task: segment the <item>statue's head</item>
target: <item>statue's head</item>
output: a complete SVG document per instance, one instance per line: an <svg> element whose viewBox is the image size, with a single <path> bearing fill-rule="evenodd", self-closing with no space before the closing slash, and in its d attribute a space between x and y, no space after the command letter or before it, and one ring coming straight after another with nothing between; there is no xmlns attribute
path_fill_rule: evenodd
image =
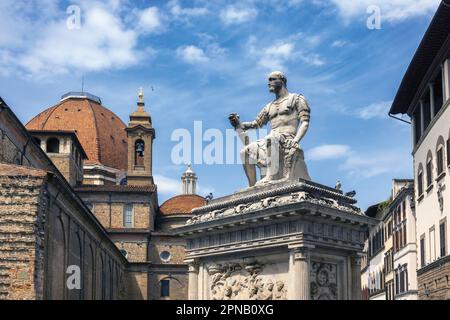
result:
<svg viewBox="0 0 450 320"><path fill-rule="evenodd" d="M287 79L283 72L279 71L274 71L269 74L268 79L268 83L269 91L272 92L276 92L280 90L281 88L286 87L287 83Z"/></svg>

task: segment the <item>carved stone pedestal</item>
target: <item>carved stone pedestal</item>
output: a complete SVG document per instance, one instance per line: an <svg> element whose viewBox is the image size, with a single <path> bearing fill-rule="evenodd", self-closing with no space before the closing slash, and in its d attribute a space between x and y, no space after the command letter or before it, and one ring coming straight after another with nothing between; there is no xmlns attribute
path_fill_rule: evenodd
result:
<svg viewBox="0 0 450 320"><path fill-rule="evenodd" d="M358 276L357 255L363 250L364 234L375 221L365 216L355 205L356 200L344 195L340 191L308 181L301 180L294 182L273 184L262 187L253 187L226 197L216 199L205 206L195 209L192 217L185 226L176 229L175 233L184 236L187 240L187 258L186 262L190 263L189 299L252 300L293 299L297 300L322 299L359 299L361 290Z"/></svg>

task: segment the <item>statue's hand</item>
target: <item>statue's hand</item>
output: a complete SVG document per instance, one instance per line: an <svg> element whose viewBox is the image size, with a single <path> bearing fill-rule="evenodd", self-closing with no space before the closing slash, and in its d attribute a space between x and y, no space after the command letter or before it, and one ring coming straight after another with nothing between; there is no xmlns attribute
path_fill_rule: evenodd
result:
<svg viewBox="0 0 450 320"><path fill-rule="evenodd" d="M297 140L293 139L286 139L285 144L286 145L284 145L286 149L295 149L293 148L297 149L299 148L299 144Z"/></svg>
<svg viewBox="0 0 450 320"><path fill-rule="evenodd" d="M239 115L236 113L231 113L228 118L229 118L230 124L236 129L238 128L240 124Z"/></svg>

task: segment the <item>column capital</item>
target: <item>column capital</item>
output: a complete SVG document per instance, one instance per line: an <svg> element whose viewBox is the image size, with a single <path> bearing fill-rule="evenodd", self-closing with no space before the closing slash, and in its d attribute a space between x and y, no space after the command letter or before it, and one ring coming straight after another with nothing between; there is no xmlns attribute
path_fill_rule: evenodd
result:
<svg viewBox="0 0 450 320"><path fill-rule="evenodd" d="M292 250L293 254L294 260L308 260L310 256L310 248L306 247L300 247Z"/></svg>
<svg viewBox="0 0 450 320"><path fill-rule="evenodd" d="M355 254L357 255L353 255L350 257L352 266L361 266L361 264L362 256L359 254Z"/></svg>
<svg viewBox="0 0 450 320"><path fill-rule="evenodd" d="M188 259L190 260L185 260L185 264L186 262L188 265L188 272L191 273L191 272L198 273L199 271L199 263L198 259Z"/></svg>

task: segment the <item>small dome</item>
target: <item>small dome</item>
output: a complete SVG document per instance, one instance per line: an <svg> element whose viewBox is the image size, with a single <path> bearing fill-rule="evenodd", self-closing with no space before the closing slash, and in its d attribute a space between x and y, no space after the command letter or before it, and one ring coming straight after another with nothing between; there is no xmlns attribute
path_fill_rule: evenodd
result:
<svg viewBox="0 0 450 320"><path fill-rule="evenodd" d="M160 215L166 216L171 215L175 215L190 214L194 208L200 207L206 204L206 199L198 195L192 194L186 194L184 195L179 195L171 198L164 202L160 207Z"/></svg>
<svg viewBox="0 0 450 320"><path fill-rule="evenodd" d="M127 135L125 130L126 126L118 116L108 109L102 106L99 98L87 93L70 93L63 96L60 102L56 105L47 109L36 116L25 125L28 130L66 130L75 131L80 142L88 157L87 164L100 164L117 169L125 170L127 167Z"/></svg>

